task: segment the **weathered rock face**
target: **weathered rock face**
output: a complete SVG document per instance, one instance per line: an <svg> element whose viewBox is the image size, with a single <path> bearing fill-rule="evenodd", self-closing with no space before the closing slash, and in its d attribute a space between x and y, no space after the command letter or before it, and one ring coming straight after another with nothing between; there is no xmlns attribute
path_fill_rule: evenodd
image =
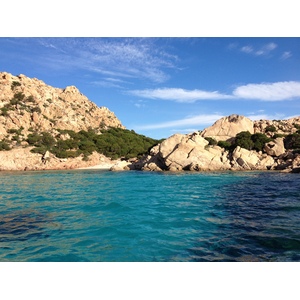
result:
<svg viewBox="0 0 300 300"><path fill-rule="evenodd" d="M252 134L254 133L253 122L253 121L243 116L237 115L230 115L230 116L222 118L217 121L211 126L207 128L202 132L201 136L204 137L211 137L218 141L225 141L235 137L237 134L243 131L248 131Z"/></svg>
<svg viewBox="0 0 300 300"><path fill-rule="evenodd" d="M216 146L214 147L209 147L207 141L197 133L186 135L176 134L165 140L160 144L158 156L168 170L172 171L189 170L207 170L226 169L226 163L222 160L227 155L222 148Z"/></svg>
<svg viewBox="0 0 300 300"><path fill-rule="evenodd" d="M262 154L255 151L245 149L238 146L233 152L232 155L232 159L231 163L232 167L232 170L265 170L274 169L275 165L275 163L274 159L266 154Z"/></svg>
<svg viewBox="0 0 300 300"><path fill-rule="evenodd" d="M29 78L23 75L15 76L5 72L0 72L0 140L6 136L8 130L23 127L23 134L27 135L30 129L33 131L51 131L53 128L73 130L77 132L81 130L86 130L89 128L114 127L125 128L114 114L105 107L98 107L85 96L74 86L69 86L64 89L56 88L47 85L42 81L35 78ZM11 101L16 95L20 97Z"/></svg>
<svg viewBox="0 0 300 300"><path fill-rule="evenodd" d="M248 131L252 134L257 133L261 133L265 134L269 137L273 137L274 133L279 134L286 135L295 133L300 127L300 117L297 117L286 120L263 120L253 121L243 116L233 114L229 116L222 118L217 121L211 126L203 130L201 136L205 137L209 137L213 138L218 141L223 140L221 141L229 140L233 138L239 133L243 131Z"/></svg>
<svg viewBox="0 0 300 300"><path fill-rule="evenodd" d="M286 135L295 133L298 129L297 126L300 126L300 117L296 117L286 120L264 120L254 121L254 133L263 133L270 137L272 137L275 131L278 134L282 134Z"/></svg>
<svg viewBox="0 0 300 300"><path fill-rule="evenodd" d="M208 171L231 170L266 170L275 169L278 165L272 156L255 151L251 151L238 147L231 153L218 146L208 146L209 142L202 137L196 131L195 133L186 135L176 134L165 140L160 144L151 149L150 154L131 166L130 169L136 169L152 171L159 171L163 170L174 171L188 170L193 171Z"/></svg>
<svg viewBox="0 0 300 300"><path fill-rule="evenodd" d="M48 152L43 155L35 153L30 152L32 146L27 148L19 148L13 149L9 151L0 151L0 171L9 170L9 171L32 170L49 170L68 169L83 168L97 165L102 164L112 165L116 163L103 155L96 152L89 156L88 160L83 160L81 156L74 158L60 159Z"/></svg>
<svg viewBox="0 0 300 300"><path fill-rule="evenodd" d="M283 138L276 138L275 140L270 142L266 143L264 149L267 154L273 156L279 156L285 153L286 150L285 150Z"/></svg>

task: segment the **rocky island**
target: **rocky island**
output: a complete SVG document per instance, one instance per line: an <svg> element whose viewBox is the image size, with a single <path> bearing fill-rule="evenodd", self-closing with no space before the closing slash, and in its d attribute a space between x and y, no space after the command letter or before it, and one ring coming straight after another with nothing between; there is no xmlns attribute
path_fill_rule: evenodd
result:
<svg viewBox="0 0 300 300"><path fill-rule="evenodd" d="M176 134L164 140L155 140L136 133L132 130L126 130L114 113L105 107L99 107L82 94L75 86L70 86L63 89L51 87L40 80L35 78L29 78L24 75L15 76L5 72L0 72L0 170L38 170L83 168L97 166L118 170L171 171L261 170L278 170L288 172L300 172L300 117L284 120L265 120L253 121L243 116L237 115L232 115L222 118L206 129L188 134Z"/></svg>

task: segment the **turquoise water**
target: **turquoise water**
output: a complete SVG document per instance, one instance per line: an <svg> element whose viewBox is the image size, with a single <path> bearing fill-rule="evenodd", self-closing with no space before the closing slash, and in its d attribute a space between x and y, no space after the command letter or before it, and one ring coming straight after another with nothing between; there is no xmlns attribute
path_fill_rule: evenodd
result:
<svg viewBox="0 0 300 300"><path fill-rule="evenodd" d="M287 174L272 172L163 173L130 171L126 172L113 172L97 170L72 170L74 171L12 172L0 172L0 261L84 261L151 262L188 261L192 262L215 261L300 261L300 174Z"/></svg>

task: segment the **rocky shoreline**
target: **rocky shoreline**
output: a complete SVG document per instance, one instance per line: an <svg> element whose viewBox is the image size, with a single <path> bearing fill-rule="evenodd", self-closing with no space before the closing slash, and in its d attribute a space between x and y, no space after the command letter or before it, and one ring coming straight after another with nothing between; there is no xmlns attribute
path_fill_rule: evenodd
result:
<svg viewBox="0 0 300 300"><path fill-rule="evenodd" d="M180 134L176 134L170 137L151 149L149 155L144 156L141 160L119 162L110 169L114 171L126 170L161 171L215 171L230 170L234 171L265 170L278 170L284 172L289 172L300 173L300 154L296 151L285 148L284 137L279 137L275 138L265 143L262 151L250 150L237 146L230 151L217 145L210 145L209 138L214 138L220 141L231 141L235 139L236 134L242 132L255 133L255 129L260 128L260 134L263 128L273 128L271 123L260 121L260 127L255 125L251 120L242 116L234 115L223 118L202 132L196 132L186 135ZM291 130L291 124L298 124L299 118L286 122L288 130L282 127L280 131L287 132L294 132L297 130Z"/></svg>
<svg viewBox="0 0 300 300"><path fill-rule="evenodd" d="M31 152L32 147L21 147L12 149L8 151L0 151L0 171L49 170L78 169L88 168L91 169L104 169L114 171L132 170L151 171L169 171L173 172L184 171L223 171L228 170L233 171L266 170L277 170L283 172L287 172L300 173L300 152L292 149L286 149L286 143L285 138L277 135L273 131L273 139L268 140L263 146L262 151L250 150L238 146L230 150L218 145L223 145L210 142L215 139L221 141L234 141L240 132L245 132L251 135L250 130L253 134L258 127L261 130L263 122L260 122L260 127L254 126L257 124L242 116L232 115L231 116L222 118L210 127L201 132L200 131L188 134L175 134L153 147L148 154L139 159L132 159L128 160L122 159L113 160L99 153L94 152L86 158L82 155L77 157L61 159L48 151L43 155ZM300 122L300 118L287 122L289 133L296 130L290 130L298 126L296 122ZM263 128L269 127L274 125L267 125ZM293 128L289 124L294 124ZM287 130L282 127L281 130Z"/></svg>
<svg viewBox="0 0 300 300"><path fill-rule="evenodd" d="M274 156L259 152L238 147L231 153L218 146L209 146L205 139L194 133L189 135L181 135L177 134L164 141L163 143L151 149L150 154L139 160L133 162L127 161L122 161L112 166L111 171L131 170L154 171L221 171L228 170L233 171L266 170L278 170L284 172L289 172L300 173L300 154L294 154L290 151L282 153L278 156Z"/></svg>
<svg viewBox="0 0 300 300"><path fill-rule="evenodd" d="M286 120L265 120L253 121L246 117L234 114L217 120L213 125L203 130L187 134L175 134L164 140L154 140L125 129L114 113L105 107L99 107L85 96L73 85L62 89L49 86L42 81L35 78L29 78L24 75L15 76L5 72L0 72L0 171L51 170L90 168L103 168L113 170L172 171L208 171L231 170L235 171L250 170L277 170L285 172L300 172L300 116ZM150 146L152 147L146 155L137 159L127 159L147 152Z"/></svg>

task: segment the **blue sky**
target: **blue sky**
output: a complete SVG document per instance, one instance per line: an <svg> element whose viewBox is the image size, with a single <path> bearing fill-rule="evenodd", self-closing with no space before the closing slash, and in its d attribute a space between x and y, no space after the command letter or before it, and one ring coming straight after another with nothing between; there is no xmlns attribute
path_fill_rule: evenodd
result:
<svg viewBox="0 0 300 300"><path fill-rule="evenodd" d="M4 71L17 75L22 74L40 79L52 86L62 88L73 84L85 95L99 106L106 106L115 113L125 127L154 138L164 138L176 133L186 133L205 128L221 117L233 114L240 114L253 119L283 119L300 115L300 38L275 38L222 38L216 37L208 38L163 38L87 38L62 38L48 37L18 38L0 37L0 71Z"/></svg>

